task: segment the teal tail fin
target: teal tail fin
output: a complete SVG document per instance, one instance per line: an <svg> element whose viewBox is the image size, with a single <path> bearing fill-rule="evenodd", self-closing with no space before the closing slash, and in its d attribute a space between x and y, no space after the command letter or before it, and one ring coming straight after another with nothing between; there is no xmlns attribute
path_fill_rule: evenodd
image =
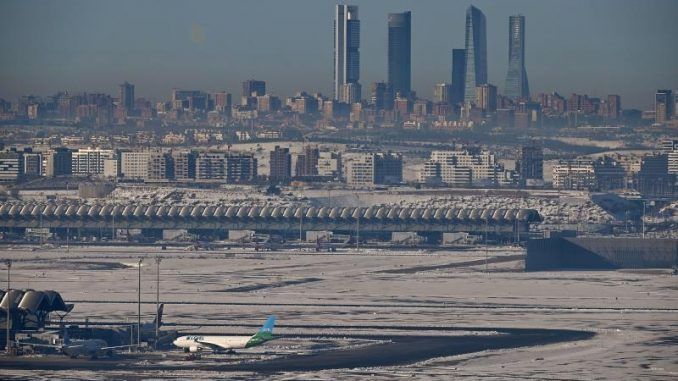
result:
<svg viewBox="0 0 678 381"><path fill-rule="evenodd" d="M262 327L259 331L259 332L264 333L262 332L272 333L275 323L276 318L274 315L270 315Z"/></svg>

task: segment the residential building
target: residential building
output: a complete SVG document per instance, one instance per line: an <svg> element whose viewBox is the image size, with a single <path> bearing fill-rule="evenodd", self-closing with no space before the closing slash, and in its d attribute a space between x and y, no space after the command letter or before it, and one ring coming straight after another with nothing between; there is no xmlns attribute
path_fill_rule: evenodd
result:
<svg viewBox="0 0 678 381"><path fill-rule="evenodd" d="M48 151L45 155L45 168L44 172L45 176L50 177L68 175L72 174L72 152L70 149L63 147L59 147Z"/></svg>
<svg viewBox="0 0 678 381"><path fill-rule="evenodd" d="M543 181L543 148L536 145L527 145L521 147L520 153L520 157L516 165L521 181L522 185L528 185Z"/></svg>
<svg viewBox="0 0 678 381"><path fill-rule="evenodd" d="M188 181L194 181L196 178L196 158L197 156L196 152L188 150L174 150L171 152L174 169L174 179L181 182Z"/></svg>
<svg viewBox="0 0 678 381"><path fill-rule="evenodd" d="M71 163L71 173L74 175L86 176L93 175L103 175L104 171L104 162L108 159L115 159L116 157L115 151L104 149L86 148L88 149L80 149L72 152L71 155L72 160Z"/></svg>
<svg viewBox="0 0 678 381"><path fill-rule="evenodd" d="M207 182L221 182L230 184L245 183L251 183L257 178L257 161L252 154L215 151L197 152L195 168L195 175L196 181Z"/></svg>
<svg viewBox="0 0 678 381"><path fill-rule="evenodd" d="M553 187L557 189L586 190L595 189L597 185L594 166L592 160L569 160L565 161L559 161L553 168Z"/></svg>
<svg viewBox="0 0 678 381"><path fill-rule="evenodd" d="M398 153L364 153L348 155L345 162L345 171L346 183L351 186L395 185L402 183L402 156Z"/></svg>
<svg viewBox="0 0 678 381"><path fill-rule="evenodd" d="M270 152L269 167L270 168L269 175L269 182L273 184L282 183L288 183L291 179L291 156L289 148L282 148L278 146L275 146L273 151Z"/></svg>

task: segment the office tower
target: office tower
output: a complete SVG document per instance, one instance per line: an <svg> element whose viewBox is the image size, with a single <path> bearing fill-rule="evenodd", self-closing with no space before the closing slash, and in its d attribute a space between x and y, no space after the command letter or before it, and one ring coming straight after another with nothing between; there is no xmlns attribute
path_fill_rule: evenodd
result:
<svg viewBox="0 0 678 381"><path fill-rule="evenodd" d="M452 104L452 85L445 83L440 83L435 85L434 92L434 102L439 103L443 103Z"/></svg>
<svg viewBox="0 0 678 381"><path fill-rule="evenodd" d="M671 90L657 90L655 97L655 122L658 124L662 124L667 122L672 117L673 113L673 105L674 107L672 92Z"/></svg>
<svg viewBox="0 0 678 381"><path fill-rule="evenodd" d="M119 107L123 108L128 114L131 113L134 108L134 85L127 82L119 85Z"/></svg>
<svg viewBox="0 0 678 381"><path fill-rule="evenodd" d="M343 96L344 84L349 83L359 83L359 78L360 54L359 52L360 38L360 22L358 19L358 6L337 5L335 10L334 31L334 99L340 101L346 98Z"/></svg>
<svg viewBox="0 0 678 381"><path fill-rule="evenodd" d="M380 82L373 82L371 88L371 102L374 106L377 111L382 110L392 110L393 108L394 94L392 85L390 83Z"/></svg>
<svg viewBox="0 0 678 381"><path fill-rule="evenodd" d="M465 49L466 53L465 60L465 80L464 101L467 103L473 103L476 99L476 87L483 84L487 83L487 60L486 37L486 20L484 15L477 7L471 6L467 10L466 14L465 37Z"/></svg>
<svg viewBox="0 0 678 381"><path fill-rule="evenodd" d="M452 85L451 94L451 104L456 105L464 101L466 58L466 49L452 49L452 60L451 87Z"/></svg>
<svg viewBox="0 0 678 381"><path fill-rule="evenodd" d="M345 103L352 104L358 102L360 102L361 98L361 85L358 83L346 83L342 85L342 97L340 98L340 102Z"/></svg>
<svg viewBox="0 0 678 381"><path fill-rule="evenodd" d="M224 113L231 109L232 103L232 98L231 94L224 91L216 92L213 94L214 99L214 109L220 113Z"/></svg>
<svg viewBox="0 0 678 381"><path fill-rule="evenodd" d="M528 181L526 180L543 180L543 149L536 145L528 145L521 147L520 156L517 165L517 170L520 174L521 180L524 186Z"/></svg>
<svg viewBox="0 0 678 381"><path fill-rule="evenodd" d="M262 96L266 94L266 85L265 81L261 81L252 79L242 82L242 92L241 96L244 98L247 97L258 96Z"/></svg>
<svg viewBox="0 0 678 381"><path fill-rule="evenodd" d="M409 96L411 89L411 11L400 13L390 13L388 16L388 81L392 84L394 92L406 97Z"/></svg>
<svg viewBox="0 0 678 381"><path fill-rule="evenodd" d="M497 87L493 85L489 84L484 84L476 87L476 99L475 101L478 108L487 113L492 113L496 112L497 108Z"/></svg>
<svg viewBox="0 0 678 381"><path fill-rule="evenodd" d="M270 169L269 176L269 180L271 184L282 183L287 183L291 178L291 156L289 148L282 148L278 146L275 146L273 151L270 151L270 160L269 165Z"/></svg>
<svg viewBox="0 0 678 381"><path fill-rule="evenodd" d="M518 99L529 100L529 88L528 79L525 67L525 17L521 15L509 16L509 46L508 69L506 78L505 91L504 95L514 100Z"/></svg>

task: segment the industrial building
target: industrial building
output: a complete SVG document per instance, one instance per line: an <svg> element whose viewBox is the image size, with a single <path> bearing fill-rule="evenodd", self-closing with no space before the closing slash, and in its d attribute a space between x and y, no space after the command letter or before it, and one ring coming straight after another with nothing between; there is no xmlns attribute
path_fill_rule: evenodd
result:
<svg viewBox="0 0 678 381"><path fill-rule="evenodd" d="M187 205L158 204L154 205L130 204L89 204L61 202L35 203L25 202L0 202L0 229L7 231L20 231L26 228L39 228L57 230L71 229L82 230L140 229L158 232L167 229L203 230L208 231L251 230L259 232L302 231L321 231L373 233L412 232L440 235L445 232L482 232L511 236L516 233L528 232L531 224L541 221L541 217L537 211L532 209L428 208L408 208L381 206L359 207L273 206L269 205L255 206L221 204Z"/></svg>
<svg viewBox="0 0 678 381"><path fill-rule="evenodd" d="M74 305L65 303L59 293L53 290L43 291L10 289L9 291L5 290L0 290L0 326L7 327L7 311L10 310L10 338L12 341L17 331L36 331L44 327L49 320L51 314L61 312L62 317L67 314L73 309ZM5 347L7 330L2 329L0 333L0 346Z"/></svg>
<svg viewBox="0 0 678 381"><path fill-rule="evenodd" d="M674 239L609 238L595 237L576 238L572 237L558 237L554 238L528 240L525 267L526 271L553 270L571 270L576 269L583 270L633 268L670 268L678 265L678 240Z"/></svg>

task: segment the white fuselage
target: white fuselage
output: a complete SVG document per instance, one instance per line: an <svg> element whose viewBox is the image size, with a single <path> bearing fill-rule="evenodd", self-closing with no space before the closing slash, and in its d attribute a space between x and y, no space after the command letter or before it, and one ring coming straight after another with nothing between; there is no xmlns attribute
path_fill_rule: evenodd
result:
<svg viewBox="0 0 678 381"><path fill-rule="evenodd" d="M173 343L177 347L193 351L197 350L212 349L221 349L225 350L246 348L246 344L250 341L251 336L206 336L192 335L190 336L183 336L176 339Z"/></svg>

